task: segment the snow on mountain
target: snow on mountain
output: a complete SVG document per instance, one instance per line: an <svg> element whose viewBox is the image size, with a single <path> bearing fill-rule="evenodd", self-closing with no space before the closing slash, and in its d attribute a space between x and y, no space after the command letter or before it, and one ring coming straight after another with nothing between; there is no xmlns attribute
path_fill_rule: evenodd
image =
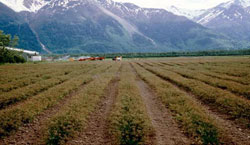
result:
<svg viewBox="0 0 250 145"><path fill-rule="evenodd" d="M195 20L196 22L206 26L211 22L216 19L218 19L217 21L221 20L222 21L226 19L232 21L236 20L234 21L242 20L245 16L247 19L249 12L248 13L250 6L250 0L232 0L227 2L226 2L219 5L213 8L209 9L205 12L202 14L198 16L193 18L194 22Z"/></svg>
<svg viewBox="0 0 250 145"><path fill-rule="evenodd" d="M178 8L174 6L170 6L170 7L165 8L166 10L175 14L175 15L184 16L190 19L194 19L193 18L198 16L205 12L207 10L201 9L203 10L192 10L180 8Z"/></svg>
<svg viewBox="0 0 250 145"><path fill-rule="evenodd" d="M250 0L233 0L226 2L219 5L206 11L206 12L199 16L194 18L193 20L201 24L206 27L216 31L217 32L222 33L228 36L233 39L240 41L246 41L247 44L250 40Z"/></svg>
<svg viewBox="0 0 250 145"><path fill-rule="evenodd" d="M0 0L0 2L1 2L10 8L17 12L24 11L29 11L29 9L28 8L24 6L23 1L25 0Z"/></svg>
<svg viewBox="0 0 250 145"><path fill-rule="evenodd" d="M4 4L13 10L17 12L25 11L34 12L38 11L39 9L48 3L48 1L44 0L0 0L0 2Z"/></svg>
<svg viewBox="0 0 250 145"><path fill-rule="evenodd" d="M226 8L227 9L231 7L232 5L236 5L241 6L244 8L249 7L250 5L250 0L230 0L230 1L220 4L218 7Z"/></svg>
<svg viewBox="0 0 250 145"><path fill-rule="evenodd" d="M208 13L196 20L196 22L201 24L204 25L206 24L218 16L223 13L223 10L215 9L213 9L208 12Z"/></svg>

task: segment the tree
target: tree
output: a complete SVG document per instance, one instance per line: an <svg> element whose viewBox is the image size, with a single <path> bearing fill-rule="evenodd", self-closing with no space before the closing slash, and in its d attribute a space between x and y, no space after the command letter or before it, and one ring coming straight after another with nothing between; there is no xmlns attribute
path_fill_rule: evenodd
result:
<svg viewBox="0 0 250 145"><path fill-rule="evenodd" d="M4 32L0 30L0 47L1 45L4 49L6 46L9 46L11 39L11 35L6 35L3 33Z"/></svg>
<svg viewBox="0 0 250 145"><path fill-rule="evenodd" d="M11 46L9 47L14 47L18 45L18 40L20 39L16 36L15 35L13 39L11 39L11 35L7 35L3 33L4 32L0 30L0 63L21 63L25 62L25 60L22 55L21 53L14 51L9 50L4 47Z"/></svg>
<svg viewBox="0 0 250 145"><path fill-rule="evenodd" d="M19 37L15 35L14 37L10 42L10 46L12 47L16 47L18 45Z"/></svg>

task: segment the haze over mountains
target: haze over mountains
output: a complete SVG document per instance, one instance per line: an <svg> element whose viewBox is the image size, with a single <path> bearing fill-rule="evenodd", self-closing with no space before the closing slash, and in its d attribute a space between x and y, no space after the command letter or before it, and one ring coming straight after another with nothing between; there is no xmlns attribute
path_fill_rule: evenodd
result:
<svg viewBox="0 0 250 145"><path fill-rule="evenodd" d="M250 5L244 0L236 0L228 3L224 3L214 8L207 10L197 11L190 14L186 9L185 13L189 15L188 18L181 16L184 11L178 10L178 13L171 10L142 8L130 3L121 3L110 0L0 0L0 30L20 37L20 42L18 47L43 52L61 53L86 53L133 52L156 52L179 51L192 51L217 49L237 49L246 48L250 46L248 42L250 39Z"/></svg>

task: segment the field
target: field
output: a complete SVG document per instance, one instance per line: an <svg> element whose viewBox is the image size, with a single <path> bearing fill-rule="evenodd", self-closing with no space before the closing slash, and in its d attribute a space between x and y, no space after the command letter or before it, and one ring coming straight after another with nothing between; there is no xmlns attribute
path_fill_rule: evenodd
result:
<svg viewBox="0 0 250 145"><path fill-rule="evenodd" d="M57 144L112 145L178 145L203 144L250 145L250 57L192 57L145 59L128 59L120 62L106 61L73 62L10 64L0 66L0 144L48 144L53 145Z"/></svg>

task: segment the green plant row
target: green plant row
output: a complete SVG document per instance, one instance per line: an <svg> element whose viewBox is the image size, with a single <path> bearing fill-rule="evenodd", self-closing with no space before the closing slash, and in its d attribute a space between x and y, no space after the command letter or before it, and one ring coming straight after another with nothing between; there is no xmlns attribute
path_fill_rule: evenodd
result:
<svg viewBox="0 0 250 145"><path fill-rule="evenodd" d="M180 75L173 72L162 69L161 69L157 67L144 66L146 69L160 77L169 81L190 92L195 95L201 100L207 104L212 106L216 106L214 108L222 113L226 114L239 121L247 126L250 126L249 124L250 116L250 104L248 100L238 97L218 88L213 87L202 82L201 82L194 80L185 78Z"/></svg>
<svg viewBox="0 0 250 145"><path fill-rule="evenodd" d="M166 107L170 109L174 117L177 122L189 137L193 138L196 144L217 144L222 143L218 128L214 122L213 119L208 116L201 105L195 102L192 98L182 91L175 87L170 83L161 79L154 74L148 71L137 65L134 65L135 68L140 77L145 81L155 90L156 94L166 106Z"/></svg>
<svg viewBox="0 0 250 145"><path fill-rule="evenodd" d="M22 64L18 64L4 65L0 67L0 84L4 84L13 82L18 82L22 80L23 79L35 77L42 77L46 75L48 75L57 71L64 71L65 69L70 71L78 68L79 69L86 66L88 64L86 63L74 63L71 62L67 63L46 63L32 64L28 63Z"/></svg>
<svg viewBox="0 0 250 145"><path fill-rule="evenodd" d="M200 72L200 73L211 77L220 79L224 80L231 81L242 84L243 85L248 85L250 84L248 80L246 80L246 78L231 76L225 74L213 72L213 71L205 69L204 66L190 65L186 65L183 67L180 68L185 68L190 70Z"/></svg>
<svg viewBox="0 0 250 145"><path fill-rule="evenodd" d="M5 93L5 92L9 92L16 89L27 86L33 84L34 84L40 81L41 81L52 78L50 77L53 76L57 76L64 75L68 74L72 72L69 68L64 69L62 68L56 68L58 69L50 68L49 71L45 69L45 70L42 68L37 69L32 72L29 72L27 77L26 73L23 78L15 80L15 76L19 76L23 74L24 72L18 72L14 72L12 76L6 75L3 76L5 77L9 77L13 79L9 82L5 82L4 84L0 84L0 92ZM32 69L34 68L29 68ZM49 66L51 67L53 66ZM23 73L21 74L19 73Z"/></svg>
<svg viewBox="0 0 250 145"><path fill-rule="evenodd" d="M49 119L47 127L45 130L46 137L45 138L46 144L56 145L57 144L63 144L72 138L79 132L83 129L86 124L87 118L90 114L90 113L94 111L101 99L105 94L105 89L118 70L119 68L119 64L113 64L111 68L107 69L106 71L100 72L98 74L91 83L90 83L86 86L75 96L73 96L69 103L63 106L60 110L55 116L50 119Z"/></svg>
<svg viewBox="0 0 250 145"><path fill-rule="evenodd" d="M232 62L232 60L227 60L228 63L222 62L218 63L220 62L215 63L203 62L205 60L199 60L195 62L189 62L190 60L182 65L177 67L184 69L188 69L194 71L199 72L205 75L218 78L218 79L222 79L235 82L240 83L243 85L249 85L250 83L249 76L244 77L236 76L239 75L241 73L243 74L247 72L249 72L249 67L245 66L241 66L242 62L244 64L250 64L247 62L244 61L246 60L237 59L237 62ZM174 63L170 62L162 61L158 64L169 66L174 66ZM225 66L220 66L223 65ZM230 74L228 73L231 72Z"/></svg>
<svg viewBox="0 0 250 145"><path fill-rule="evenodd" d="M230 76L242 78L246 78L250 73L249 72L249 68L245 66L247 65L242 65L242 63L245 64L249 64L249 61L240 60L240 59L235 62L232 60L228 60L228 62L223 61L221 62L212 62L199 64L197 63L196 62L195 67L201 67L205 69L213 72Z"/></svg>
<svg viewBox="0 0 250 145"><path fill-rule="evenodd" d="M93 76L94 75L103 71L106 70L108 65L107 64L101 66L96 69L92 68L92 71L87 74L82 74L75 77L66 82L49 89L46 91L30 98L30 99L22 103L12 107L0 111L0 138L9 135L14 131L24 124L28 123L31 121L38 115L45 110L51 107L56 104L62 99L73 91L75 90L81 85L91 81Z"/></svg>
<svg viewBox="0 0 250 145"><path fill-rule="evenodd" d="M117 97L115 106L111 115L109 118L110 126L110 133L114 140L115 144L126 145L139 145L144 144L148 141L148 137L154 135L154 131L150 120L147 114L145 106L140 95L140 93L135 81L136 77L133 73L129 64L127 63L123 65L121 73L121 79L119 83L119 93Z"/></svg>
<svg viewBox="0 0 250 145"><path fill-rule="evenodd" d="M31 85L25 86L27 87L17 89L10 92L4 93L3 92L0 96L0 109L7 107L9 105L14 104L23 100L25 100L30 97L36 95L49 89L55 86L65 82L75 76L85 73L89 70L93 68L89 67L86 67L85 69L82 69L66 75L64 73L60 75L61 74L53 74L55 75L51 76L50 75L51 79L43 80L37 83Z"/></svg>
<svg viewBox="0 0 250 145"><path fill-rule="evenodd" d="M203 82L209 85L223 89L225 89L237 95L241 95L248 99L250 99L250 86L243 85L235 82L223 80L209 76L207 76L196 71L191 71L185 68L171 67L160 67L169 71L170 71L174 72L184 77L198 80Z"/></svg>

